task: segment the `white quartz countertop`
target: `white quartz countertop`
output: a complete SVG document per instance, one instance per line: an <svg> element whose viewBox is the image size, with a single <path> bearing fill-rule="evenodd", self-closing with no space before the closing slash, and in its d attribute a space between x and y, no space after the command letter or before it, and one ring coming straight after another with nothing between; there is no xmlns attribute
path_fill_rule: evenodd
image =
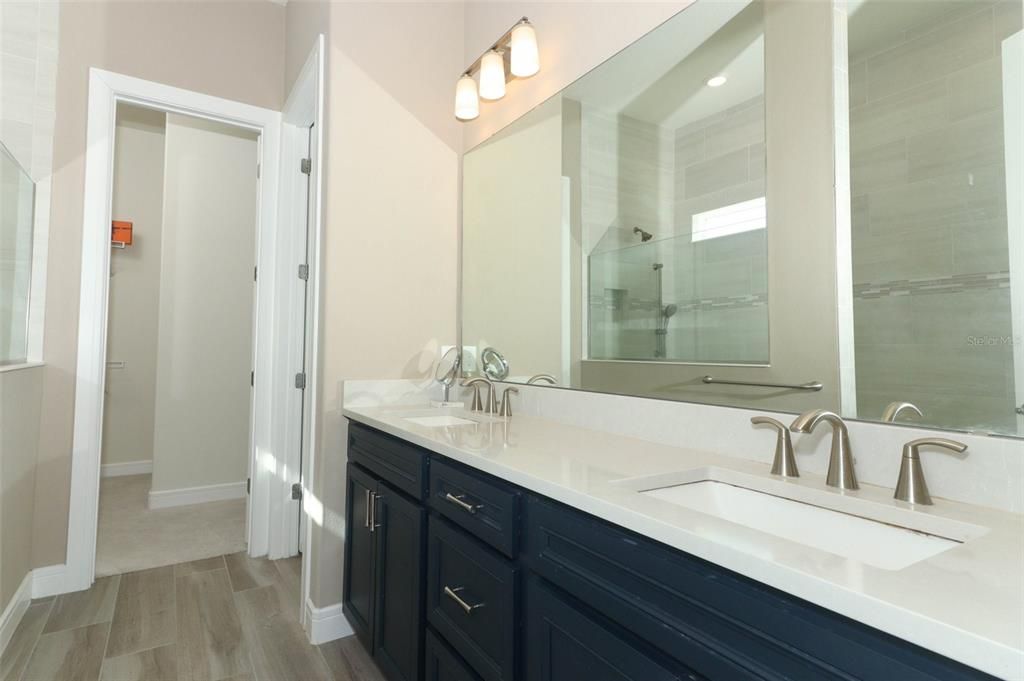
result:
<svg viewBox="0 0 1024 681"><path fill-rule="evenodd" d="M470 426L430 427L417 425L405 419L416 409L409 407L346 407L345 416L748 577L998 677L1015 681L1024 681L1024 515L936 499L934 506L918 508L916 512L984 527L987 531L981 536L900 570L887 570L760 532L614 484L617 480L711 466L771 478L766 464L680 447L673 447L522 415ZM821 475L806 474L785 484L810 487L906 509L910 506L892 499L892 490L865 484L854 493L828 489Z"/></svg>

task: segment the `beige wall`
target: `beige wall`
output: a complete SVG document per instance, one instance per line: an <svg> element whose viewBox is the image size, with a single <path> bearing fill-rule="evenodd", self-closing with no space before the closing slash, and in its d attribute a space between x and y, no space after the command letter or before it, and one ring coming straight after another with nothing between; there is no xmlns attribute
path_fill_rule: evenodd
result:
<svg viewBox="0 0 1024 681"><path fill-rule="evenodd" d="M0 372L0 612L4 609L31 568L32 523L43 368L39 367Z"/></svg>
<svg viewBox="0 0 1024 681"><path fill-rule="evenodd" d="M43 405L46 421L41 428L38 485L42 493L36 496L34 566L63 563L66 547L79 295L88 68L96 67L278 110L283 101L285 8L265 0L202 3L148 0L137 2L61 2L61 24L75 29L61 31L59 49L51 237L44 353L48 364L44 373Z"/></svg>
<svg viewBox="0 0 1024 681"><path fill-rule="evenodd" d="M341 416L340 384L345 379L420 377L430 374L439 346L455 342L456 322L458 152L461 147L461 131L452 114L453 82L463 67L462 3L330 3L303 1L288 3L288 72L293 78L305 60L317 32L327 34L327 119L325 149L325 209L322 307L320 425L315 492L325 506L325 526L314 529L312 597L318 606L340 601L346 424Z"/></svg>
<svg viewBox="0 0 1024 681"><path fill-rule="evenodd" d="M120 104L117 116L113 186L112 219L133 222L133 244L125 249L112 249L107 346L107 362L124 362L123 368L108 368L104 409L102 461L103 465L152 460L157 348L164 171L165 113Z"/></svg>

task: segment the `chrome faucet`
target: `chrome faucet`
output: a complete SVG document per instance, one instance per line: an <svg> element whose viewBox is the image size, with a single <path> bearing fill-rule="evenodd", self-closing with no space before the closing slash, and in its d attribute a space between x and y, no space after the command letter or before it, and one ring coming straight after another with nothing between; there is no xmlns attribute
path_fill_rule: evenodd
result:
<svg viewBox="0 0 1024 681"><path fill-rule="evenodd" d="M901 401L892 402L886 406L881 417L883 422L894 423L901 412L906 411L916 413L918 417L923 417L922 411L915 405L909 402Z"/></svg>
<svg viewBox="0 0 1024 681"><path fill-rule="evenodd" d="M784 424L773 418L762 416L751 417L751 423L755 425L769 425L777 430L777 438L773 461L770 474L795 478L800 476L795 459L792 442L789 431Z"/></svg>
<svg viewBox="0 0 1024 681"><path fill-rule="evenodd" d="M923 438L911 441L904 445L900 470L894 498L914 504L925 505L933 505L932 500L926 484L920 459L920 446L937 446L959 453L966 451L967 445L959 442L943 438Z"/></svg>
<svg viewBox="0 0 1024 681"><path fill-rule="evenodd" d="M547 374L539 374L531 377L527 382L528 385L532 384L536 384L542 382L546 382L552 385L556 385L556 380L553 375Z"/></svg>
<svg viewBox="0 0 1024 681"><path fill-rule="evenodd" d="M838 414L822 409L804 412L794 420L790 427L793 432L806 433L812 432L817 425L823 421L828 422L833 429L830 457L826 480L826 485L844 490L855 490L859 488L855 475L853 455L846 424Z"/></svg>
<svg viewBox="0 0 1024 681"><path fill-rule="evenodd" d="M481 377L477 377L466 381L461 384L465 387L471 387L475 390L470 410L479 412L482 411L489 414L494 414L498 412L496 396L496 389L493 383L489 379ZM486 402L485 406L481 401L479 387L481 385L486 385L488 390Z"/></svg>

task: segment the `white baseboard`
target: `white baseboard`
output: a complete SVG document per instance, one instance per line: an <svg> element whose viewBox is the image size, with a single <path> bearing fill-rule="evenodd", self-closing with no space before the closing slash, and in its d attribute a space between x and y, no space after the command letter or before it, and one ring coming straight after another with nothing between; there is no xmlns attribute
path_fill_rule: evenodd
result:
<svg viewBox="0 0 1024 681"><path fill-rule="evenodd" d="M110 477L128 476L133 475L151 474L153 469L153 464L152 460L146 460L142 461L137 461L109 464L103 464L101 467L101 477L105 478Z"/></svg>
<svg viewBox="0 0 1024 681"><path fill-rule="evenodd" d="M206 486L149 492L148 504L150 509L159 509L187 505L244 498L246 494L246 482L242 482L218 484Z"/></svg>
<svg viewBox="0 0 1024 681"><path fill-rule="evenodd" d="M343 613L342 605L340 603L317 609L308 598L306 606L308 629L307 633L311 644L316 645L353 635L354 631Z"/></svg>
<svg viewBox="0 0 1024 681"><path fill-rule="evenodd" d="M32 571L32 577L31 598L42 598L67 592L66 577L66 564L59 564L37 568Z"/></svg>
<svg viewBox="0 0 1024 681"><path fill-rule="evenodd" d="M0 656L2 656L30 603L32 596L33 572L29 571L12 597L5 607L0 615Z"/></svg>

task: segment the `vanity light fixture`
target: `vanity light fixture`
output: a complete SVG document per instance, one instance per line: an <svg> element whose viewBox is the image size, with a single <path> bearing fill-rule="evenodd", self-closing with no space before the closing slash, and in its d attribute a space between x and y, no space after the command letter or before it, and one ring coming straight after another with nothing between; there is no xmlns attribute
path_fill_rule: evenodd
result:
<svg viewBox="0 0 1024 681"><path fill-rule="evenodd" d="M466 72L459 80L456 87L455 104L455 115L460 120L466 121L474 119L478 117L480 108L476 82L470 74Z"/></svg>
<svg viewBox="0 0 1024 681"><path fill-rule="evenodd" d="M503 54L495 49L491 49L481 58L479 94L482 98L493 101L504 97L506 90L506 75Z"/></svg>
<svg viewBox="0 0 1024 681"><path fill-rule="evenodd" d="M539 70L539 53L535 29L525 16L512 30L510 38L511 52L510 70L515 77L529 77L535 75Z"/></svg>
<svg viewBox="0 0 1024 681"><path fill-rule="evenodd" d="M539 54L535 29L527 18L523 17L461 75L456 85L455 112L457 120L468 121L477 118L480 110L479 99L494 101L500 99L506 94L506 83L514 77L523 78L530 77L539 71ZM474 74L479 74L479 86L474 79Z"/></svg>
<svg viewBox="0 0 1024 681"><path fill-rule="evenodd" d="M727 82L727 77L723 75L718 75L709 79L706 83L709 87L715 88L719 87L723 85Z"/></svg>

